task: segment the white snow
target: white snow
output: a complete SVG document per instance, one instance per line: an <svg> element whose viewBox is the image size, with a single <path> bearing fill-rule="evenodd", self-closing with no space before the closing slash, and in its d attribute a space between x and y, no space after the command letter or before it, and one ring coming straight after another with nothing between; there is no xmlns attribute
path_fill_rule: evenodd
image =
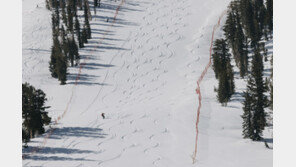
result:
<svg viewBox="0 0 296 167"><path fill-rule="evenodd" d="M192 164L192 156L194 149L196 112L198 105L198 100L195 92L196 81L209 60L209 48L212 29L222 12L226 9L230 0L126 0L120 9L115 25L110 28L111 22L106 22L107 18L111 20L120 1L102 0L102 7L98 9L91 22L92 38L86 46L80 50L81 62L86 64L81 71L80 81L75 86L75 80L79 67L69 68L67 85L61 86L57 80L51 77L48 68L51 44L51 12L45 9L45 0L23 0L23 82L28 82L38 88L44 90L48 98L47 105L51 106L49 113L53 120L66 113L57 125L52 125L56 129L48 139L43 134L29 142L29 149L23 149L23 154L29 154L23 161L23 166L93 166L116 167L120 166L145 167L157 166L180 167L187 166L214 167L218 166L227 167L272 166L272 150L265 148L264 142L255 142L242 138L241 119L242 111L241 94L245 87L243 80L236 80L237 93L227 107L222 107L216 100L216 94L213 89L217 84L213 71L209 70L201 85L203 100L199 128L197 163ZM36 153L30 154L30 149L42 146ZM221 37L223 31L219 30L215 37ZM105 113L106 119L101 118L101 113Z"/></svg>

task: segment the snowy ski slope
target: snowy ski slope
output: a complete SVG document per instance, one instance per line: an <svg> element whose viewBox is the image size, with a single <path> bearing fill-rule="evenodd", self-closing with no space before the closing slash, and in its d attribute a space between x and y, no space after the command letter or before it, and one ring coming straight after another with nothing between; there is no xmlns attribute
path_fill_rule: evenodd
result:
<svg viewBox="0 0 296 167"><path fill-rule="evenodd" d="M75 79L80 67L69 68L67 85L61 86L57 80L51 77L48 68L51 43L51 12L45 9L45 0L23 0L23 82L28 82L38 88L44 90L48 98L47 105L51 106L49 113L54 120L65 113L64 117L54 126L55 130L48 139L43 135L32 140L29 144L29 149L23 149L23 153L28 155L23 161L23 166L31 166L72 167L76 166L129 167L187 167L191 166L208 167L247 167L251 166L268 167L272 166L272 151L265 148L264 143L242 139L241 132L242 112L239 93L227 107L222 107L216 101L214 87L217 83L211 68L201 84L201 90L203 94L203 104L200 117L197 162L192 164L192 155L194 150L196 111L198 104L197 97L195 93L196 81L207 63L209 56L209 47L212 28L216 23L221 13L226 9L231 0L125 0L119 11L115 24L106 21L112 19L121 0L102 0L102 5L93 16L91 23L92 37L86 47L80 50L81 62L85 63L76 86ZM237 90L242 93L245 82L241 80L237 84ZM103 112L107 115L104 121L100 116ZM222 37L221 29L215 37ZM40 147L35 154L30 151Z"/></svg>

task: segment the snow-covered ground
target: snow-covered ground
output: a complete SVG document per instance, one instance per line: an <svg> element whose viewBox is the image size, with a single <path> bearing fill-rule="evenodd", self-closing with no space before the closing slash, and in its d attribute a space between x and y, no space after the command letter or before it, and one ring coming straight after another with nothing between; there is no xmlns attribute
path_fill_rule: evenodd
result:
<svg viewBox="0 0 296 167"><path fill-rule="evenodd" d="M201 85L203 100L199 128L197 163L192 164L192 156L194 149L196 112L198 101L195 91L197 79L208 62L210 39L213 27L216 23L221 13L226 9L230 0L126 0L120 10L115 24L110 28L111 22L105 21L114 17L115 11L121 0L102 0L102 5L93 16L91 23L92 37L86 47L80 50L81 60L85 65L81 71L80 79L75 86L75 80L79 67L69 68L67 85L61 86L57 80L51 77L48 68L51 43L51 12L45 9L45 0L23 0L23 82L27 82L44 91L48 97L49 113L53 120L66 113L55 127L57 128L48 139L43 135L32 140L29 144L29 149L23 149L23 153L28 155L23 161L23 166L88 166L102 166L107 167L130 166L150 167L155 166L180 167L187 166L214 167L218 166L227 167L272 166L272 150L266 148L262 142L254 142L242 138L241 131L242 116L241 94L245 87L243 80L236 80L237 93L227 107L222 107L216 100L216 94L213 87L218 85L213 72L209 70ZM32 149L41 146L40 150L33 154L29 154ZM221 28L215 37L220 38L222 34ZM106 119L101 118L101 113L106 113Z"/></svg>

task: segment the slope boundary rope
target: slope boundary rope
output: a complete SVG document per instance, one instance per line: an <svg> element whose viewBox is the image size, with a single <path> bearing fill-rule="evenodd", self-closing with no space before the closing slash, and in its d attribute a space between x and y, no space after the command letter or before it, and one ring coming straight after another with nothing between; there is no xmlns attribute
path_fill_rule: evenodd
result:
<svg viewBox="0 0 296 167"><path fill-rule="evenodd" d="M216 30L219 28L221 20L223 17L227 12L227 10L225 10L220 16L217 23L214 26L212 31L210 47L209 52L209 61L208 63L201 74L197 81L197 87L195 91L198 96L198 107L197 111L196 126L195 146L194 152L192 156L193 164L197 161L197 154L198 136L198 130L199 118L202 105L202 96L200 88L200 85L203 79L206 74L212 63L211 57L212 53L212 49L213 45L214 37Z"/></svg>
<svg viewBox="0 0 296 167"><path fill-rule="evenodd" d="M74 94L74 91L76 87L80 77L81 73L82 70L85 65L85 64L88 59L88 57L87 56L85 60L84 58L84 62L80 64L79 69L77 75L75 79L75 83L72 89L69 101L68 101L65 109L62 115L58 116L56 120L54 121L52 125L57 125L60 120L65 116L68 111L68 110ZM24 154L22 155L22 159L24 159L29 155L35 154L35 153L43 148L46 144L48 139L53 133L57 128L51 127L50 127L42 143L38 146L31 150L28 154ZM121 0L120 4L117 7L114 16L110 25L111 26L108 26L107 30L111 30L109 29L115 24L117 16L122 5L124 4L125 0ZM98 45L104 40L109 31L106 31L103 35L101 39L98 41ZM98 47L99 46L95 47L98 48ZM94 50L95 49L91 50L94 51Z"/></svg>

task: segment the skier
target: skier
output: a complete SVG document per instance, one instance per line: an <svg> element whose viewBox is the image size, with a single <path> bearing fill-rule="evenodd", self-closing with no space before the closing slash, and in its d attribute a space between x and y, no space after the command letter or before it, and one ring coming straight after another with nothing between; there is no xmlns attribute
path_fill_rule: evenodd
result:
<svg viewBox="0 0 296 167"><path fill-rule="evenodd" d="M104 120L105 118L105 114L103 112L101 115Z"/></svg>

